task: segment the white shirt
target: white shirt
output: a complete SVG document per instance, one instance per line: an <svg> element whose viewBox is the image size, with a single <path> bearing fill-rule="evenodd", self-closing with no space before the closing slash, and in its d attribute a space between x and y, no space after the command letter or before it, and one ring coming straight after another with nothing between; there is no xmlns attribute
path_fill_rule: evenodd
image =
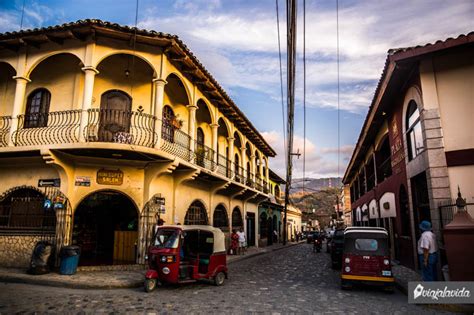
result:
<svg viewBox="0 0 474 315"><path fill-rule="evenodd" d="M239 232L241 231L237 232L237 233L239 237L239 242L245 242L245 233L243 232Z"/></svg>
<svg viewBox="0 0 474 315"><path fill-rule="evenodd" d="M423 254L423 249L429 249L429 253L431 254L437 252L437 244L436 237L434 233L430 231L427 231L423 232L418 242L418 254Z"/></svg>

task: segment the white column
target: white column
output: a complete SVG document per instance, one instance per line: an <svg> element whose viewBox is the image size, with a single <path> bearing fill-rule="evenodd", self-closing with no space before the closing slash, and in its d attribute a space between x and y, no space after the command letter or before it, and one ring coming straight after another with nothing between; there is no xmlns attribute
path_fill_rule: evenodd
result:
<svg viewBox="0 0 474 315"><path fill-rule="evenodd" d="M88 117L89 119L88 111L91 109L92 105L93 90L94 86L95 75L99 73L97 69L91 66L87 66L82 68L85 74L83 95L83 99L79 135L80 142L86 142L87 138L85 136L85 129L88 123Z"/></svg>
<svg viewBox="0 0 474 315"><path fill-rule="evenodd" d="M265 177L266 182L267 184L267 188L270 190L269 172L269 164L267 161L265 171L266 172Z"/></svg>
<svg viewBox="0 0 474 315"><path fill-rule="evenodd" d="M14 146L16 143L13 138L13 136L17 130L18 126L18 116L24 111L23 109L25 101L25 97L26 87L27 83L31 82L31 80L25 77L21 76L15 76L12 78L16 80L16 86L13 107L11 125L10 129L8 142L10 146Z"/></svg>
<svg viewBox="0 0 474 315"><path fill-rule="evenodd" d="M229 147L228 148L229 157L228 158L228 164L230 164L230 169L232 173L235 169L234 164L234 139L233 137L229 137L227 138ZM236 174L233 174L235 175L231 177L234 178Z"/></svg>
<svg viewBox="0 0 474 315"><path fill-rule="evenodd" d="M263 178L264 180L263 171L263 160L260 156L259 162L260 160L259 166L259 170L258 170L261 180L260 184L263 185Z"/></svg>
<svg viewBox="0 0 474 315"><path fill-rule="evenodd" d="M213 160L214 158L214 163L217 163L217 158L218 154L217 150L218 138L218 129L219 125L216 123L212 123L214 124L210 124L210 125L212 129L212 148L214 151L214 155Z"/></svg>
<svg viewBox="0 0 474 315"><path fill-rule="evenodd" d="M241 164L243 174L241 174L242 177L246 177L247 172L246 167L247 163L246 158L246 147L242 146L241 149L241 158L242 166Z"/></svg>
<svg viewBox="0 0 474 315"><path fill-rule="evenodd" d="M197 105L188 105L187 108L189 113L188 126L188 134L190 137L190 149L193 153L195 148L194 144L196 129L195 124L196 126L196 115Z"/></svg>
<svg viewBox="0 0 474 315"><path fill-rule="evenodd" d="M167 82L166 80L160 78L156 79L152 79L155 86L154 112L153 113L156 119L155 124L155 135L156 139L155 148L160 148L161 144L162 120L163 113L164 95L164 89Z"/></svg>
<svg viewBox="0 0 474 315"><path fill-rule="evenodd" d="M256 156L252 154L250 157L251 159L251 170L252 176L251 174L252 178L251 178L254 182L256 178L256 167L255 158Z"/></svg>

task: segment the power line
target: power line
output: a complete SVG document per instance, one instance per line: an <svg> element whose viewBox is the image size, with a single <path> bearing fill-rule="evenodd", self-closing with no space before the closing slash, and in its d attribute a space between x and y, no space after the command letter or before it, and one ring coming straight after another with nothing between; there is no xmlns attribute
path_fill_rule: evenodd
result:
<svg viewBox="0 0 474 315"><path fill-rule="evenodd" d="M278 1L280 0L276 0L276 7L277 27L278 41L279 59L280 75L281 97L282 122L282 129L284 144L284 152L286 153L286 138L285 117L284 102L283 81L282 59L281 50L280 36L279 19L279 10ZM285 166L287 162L286 159L286 154L285 155Z"/></svg>
<svg viewBox="0 0 474 315"><path fill-rule="evenodd" d="M306 0L303 0L303 131L304 135L303 140L303 183L302 190L304 196L305 190L305 169L306 147L306 31Z"/></svg>
<svg viewBox="0 0 474 315"><path fill-rule="evenodd" d="M22 10L21 17L20 26L20 30L22 30L24 18L25 6L26 0L23 1Z"/></svg>
<svg viewBox="0 0 474 315"><path fill-rule="evenodd" d="M338 139L338 156L337 154L338 164L337 168L338 172L338 178L340 175L340 70L339 49L339 2L340 1L336 0L336 20L337 42L337 125L338 131L337 135Z"/></svg>

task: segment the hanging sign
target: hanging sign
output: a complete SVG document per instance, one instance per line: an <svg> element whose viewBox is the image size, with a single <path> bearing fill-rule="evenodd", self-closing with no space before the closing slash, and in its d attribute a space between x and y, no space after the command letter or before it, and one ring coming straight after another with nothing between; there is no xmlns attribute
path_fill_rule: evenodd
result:
<svg viewBox="0 0 474 315"><path fill-rule="evenodd" d="M58 178L54 178L56 179L39 179L38 182L38 187L60 187L60 179Z"/></svg>
<svg viewBox="0 0 474 315"><path fill-rule="evenodd" d="M52 204L51 200L47 199L45 199L44 202L43 206L44 210L48 210L51 209L52 205Z"/></svg>
<svg viewBox="0 0 474 315"><path fill-rule="evenodd" d="M91 183L91 178L88 176L76 176L75 181L75 186L84 186L89 187Z"/></svg>
<svg viewBox="0 0 474 315"><path fill-rule="evenodd" d="M115 170L100 169L97 173L97 183L103 185L122 185L123 181L123 172L119 169Z"/></svg>

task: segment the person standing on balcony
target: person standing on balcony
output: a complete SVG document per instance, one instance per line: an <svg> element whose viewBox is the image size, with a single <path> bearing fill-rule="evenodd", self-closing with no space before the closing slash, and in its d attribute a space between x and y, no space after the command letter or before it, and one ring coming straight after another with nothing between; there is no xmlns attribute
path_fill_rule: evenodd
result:
<svg viewBox="0 0 474 315"><path fill-rule="evenodd" d="M419 226L419 227L422 232L421 236L418 242L418 254L419 258L420 266L422 270L422 277L423 281L437 281L437 272L436 268L437 262L437 246L436 235L432 231L432 224L428 221L422 221Z"/></svg>

